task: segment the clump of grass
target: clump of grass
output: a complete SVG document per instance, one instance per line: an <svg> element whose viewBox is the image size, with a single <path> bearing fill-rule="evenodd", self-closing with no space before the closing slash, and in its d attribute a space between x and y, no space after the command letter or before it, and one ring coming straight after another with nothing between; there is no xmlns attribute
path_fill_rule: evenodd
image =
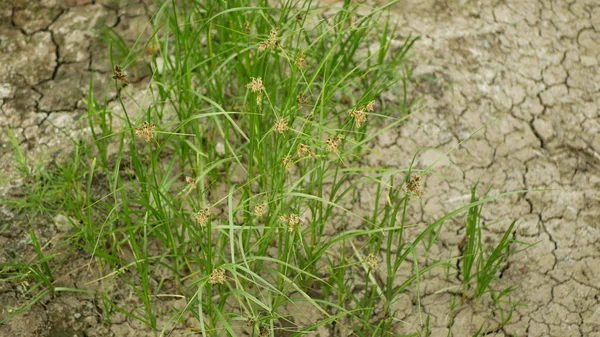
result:
<svg viewBox="0 0 600 337"><path fill-rule="evenodd" d="M31 202L75 219L72 245L91 254L94 267L107 277L118 278L139 300L140 306L130 308L99 291L107 323L114 309L165 335L191 316L198 324L193 328L206 336L235 335L244 330L254 336L273 336L284 330L296 337L324 326L338 326L361 336L392 336L398 323L391 308L399 295L416 286L427 271L448 265L453 258L420 266L415 258L417 246L435 239L444 221L469 209L470 213L489 198L474 201L431 223L412 241L405 237L408 203L422 195L421 177L427 170L414 174L412 164L406 169L367 168L360 157L378 134L407 120L414 107L406 102L409 70L404 57L417 38L407 37L395 48L396 30L385 11L398 1L365 12L348 0L332 16L310 2L281 2L274 7L260 0L253 7L242 1L183 1L161 3L152 21L156 30L150 39L128 46L109 29L107 38L111 43L111 61L115 66L114 82L119 107L95 97L90 84L87 118L93 139L89 144L79 145L70 164L78 193L65 193L61 208L41 197ZM128 82L124 70L144 53L152 45L151 63L154 73L145 92L152 103L137 111L131 111L125 101L135 100L137 88ZM484 264L467 253L462 264L478 267L476 297L482 294L492 281L509 241L505 238ZM347 200L355 201L356 191L365 184L377 185L372 214L357 214L341 206ZM156 307L159 296L184 297L187 305L160 327ZM49 259L38 241L34 241L39 260L39 286L53 290L51 263L63 263L67 258ZM307 325L298 325L284 306L307 301L321 318ZM364 226L327 235L327 229L349 217L359 217ZM168 269L170 278L156 286L150 275L158 268ZM380 98L383 91L396 91L402 99L394 106ZM412 275L400 282L396 276L401 267L411 268ZM94 189L94 178L103 180L103 194ZM383 304L383 314L373 319L377 305ZM463 268L465 280L472 278L471 272ZM473 237L471 250L482 243Z"/></svg>

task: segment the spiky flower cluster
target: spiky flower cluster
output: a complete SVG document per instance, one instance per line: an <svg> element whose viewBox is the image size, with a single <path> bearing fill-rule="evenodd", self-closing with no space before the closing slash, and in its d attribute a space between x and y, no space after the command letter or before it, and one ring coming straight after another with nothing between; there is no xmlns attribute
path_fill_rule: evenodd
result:
<svg viewBox="0 0 600 337"><path fill-rule="evenodd" d="M310 150L310 146L306 145L307 144L300 143L297 147L297 153L298 157L303 157L307 155L313 159L317 158L316 157L316 153L315 152Z"/></svg>
<svg viewBox="0 0 600 337"><path fill-rule="evenodd" d="M375 254L369 254L364 260L367 265L370 269L374 270L378 269L378 260Z"/></svg>
<svg viewBox="0 0 600 337"><path fill-rule="evenodd" d="M252 91L254 93L261 91L264 89L264 85L263 85L261 77L251 77L251 82L246 85L246 87Z"/></svg>
<svg viewBox="0 0 600 337"><path fill-rule="evenodd" d="M355 119L355 123L357 128L360 128L365 121L366 123L367 117L367 112L372 112L374 109L374 105L375 101L374 100L369 102L366 106L362 106L357 109L352 109L348 111L349 115Z"/></svg>
<svg viewBox="0 0 600 337"><path fill-rule="evenodd" d="M297 97L297 100L298 104L303 105L307 104L308 102L308 101L301 92Z"/></svg>
<svg viewBox="0 0 600 337"><path fill-rule="evenodd" d="M288 121L284 120L283 118L279 118L275 123L274 127L273 128L275 131L281 134L282 134L289 129L288 125Z"/></svg>
<svg viewBox="0 0 600 337"><path fill-rule="evenodd" d="M129 82L126 77L122 69L119 65L115 65L113 74L112 78L121 82L125 84L128 84Z"/></svg>
<svg viewBox="0 0 600 337"><path fill-rule="evenodd" d="M256 204L254 208L254 215L258 217L260 217L267 213L267 205L266 203L262 203L260 204Z"/></svg>
<svg viewBox="0 0 600 337"><path fill-rule="evenodd" d="M208 282L211 284L224 284L225 282L225 269L221 268L217 268L212 271L210 276L209 277Z"/></svg>
<svg viewBox="0 0 600 337"><path fill-rule="evenodd" d="M194 216L196 220L202 227L205 227L207 224L210 218L210 209L207 207L206 207L195 214Z"/></svg>
<svg viewBox="0 0 600 337"><path fill-rule="evenodd" d="M154 136L155 129L155 125L144 121L141 126L135 129L135 132L136 136L143 138L146 142L149 142Z"/></svg>
<svg viewBox="0 0 600 337"><path fill-rule="evenodd" d="M412 193L418 197L420 197L424 192L420 188L421 180L421 176L417 175L414 175L410 181L406 184L406 190L411 193Z"/></svg>
<svg viewBox="0 0 600 337"><path fill-rule="evenodd" d="M291 155L287 155L283 157L282 162L282 163L284 167L287 171L291 171L292 157Z"/></svg>
<svg viewBox="0 0 600 337"><path fill-rule="evenodd" d="M327 140L326 145L327 143L327 151L330 152L336 153L340 150L338 150L339 143L341 139L338 137L329 137Z"/></svg>
<svg viewBox="0 0 600 337"><path fill-rule="evenodd" d="M295 62L297 66L300 70L304 69L304 68L306 65L306 60L305 56L304 51L301 51L297 58L296 57L296 62Z"/></svg>
<svg viewBox="0 0 600 337"><path fill-rule="evenodd" d="M256 102L259 106L262 102L262 98L264 87L261 77L251 77L251 82L246 85L246 87L252 91L253 93L257 93Z"/></svg>
<svg viewBox="0 0 600 337"><path fill-rule="evenodd" d="M265 41L261 41L259 44L259 51L263 51L268 48L270 49L274 49L278 47L279 45L279 41L277 37L278 30L274 28L270 32L270 37Z"/></svg>
<svg viewBox="0 0 600 337"><path fill-rule="evenodd" d="M297 226L303 224L304 222L297 214L291 213L287 216L280 216L281 220L288 223L288 231L290 232L294 231Z"/></svg>

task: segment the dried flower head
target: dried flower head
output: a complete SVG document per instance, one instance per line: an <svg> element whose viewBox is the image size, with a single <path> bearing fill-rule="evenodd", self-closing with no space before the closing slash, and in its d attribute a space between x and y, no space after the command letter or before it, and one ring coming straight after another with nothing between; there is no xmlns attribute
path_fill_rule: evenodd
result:
<svg viewBox="0 0 600 337"><path fill-rule="evenodd" d="M252 317L248 317L246 320L246 326L249 327L253 327L256 323L256 319Z"/></svg>
<svg viewBox="0 0 600 337"><path fill-rule="evenodd" d="M367 120L367 115L364 107L360 107L359 109L353 109L348 111L351 117L355 118L356 127L359 128L361 127L363 123Z"/></svg>
<svg viewBox="0 0 600 337"><path fill-rule="evenodd" d="M225 282L225 269L221 268L217 268L212 271L210 276L209 277L208 282L211 284L224 284Z"/></svg>
<svg viewBox="0 0 600 337"><path fill-rule="evenodd" d="M327 151L337 153L340 140L340 138L338 137L332 137L334 138L329 137L327 140Z"/></svg>
<svg viewBox="0 0 600 337"><path fill-rule="evenodd" d="M308 145L300 143L297 147L297 153L299 157L301 157L305 155L309 152L310 148Z"/></svg>
<svg viewBox="0 0 600 337"><path fill-rule="evenodd" d="M274 28L270 31L270 35L268 39L265 41L261 41L259 44L259 51L263 51L268 48L273 49L277 48L279 45L279 41L277 37L278 30Z"/></svg>
<svg viewBox="0 0 600 337"><path fill-rule="evenodd" d="M287 155L283 157L282 162L282 163L284 167L287 171L291 171L292 157L291 155Z"/></svg>
<svg viewBox="0 0 600 337"><path fill-rule="evenodd" d="M256 204L254 208L254 212L255 216L260 217L267 213L267 205L266 203L262 203L260 204Z"/></svg>
<svg viewBox="0 0 600 337"><path fill-rule="evenodd" d="M291 232L300 224L302 224L305 222L299 216L293 213L291 213L287 216L280 216L281 220L288 223L288 231Z"/></svg>
<svg viewBox="0 0 600 337"><path fill-rule="evenodd" d="M249 34L251 29L251 23L248 21L246 21L244 25L244 27L246 34Z"/></svg>
<svg viewBox="0 0 600 337"><path fill-rule="evenodd" d="M269 329L265 326L261 326L259 331L259 335L262 337L268 336L269 334Z"/></svg>
<svg viewBox="0 0 600 337"><path fill-rule="evenodd" d="M298 68L301 70L306 66L306 60L304 52L305 51L301 51L299 55L297 57L295 62Z"/></svg>
<svg viewBox="0 0 600 337"><path fill-rule="evenodd" d="M264 88L261 77L251 77L251 82L246 85L246 87L250 89L253 93L258 92L264 89Z"/></svg>
<svg viewBox="0 0 600 337"><path fill-rule="evenodd" d="M268 43L266 41L262 41L260 42L259 43L259 49L258 47L259 52L262 52L268 47Z"/></svg>
<svg viewBox="0 0 600 337"><path fill-rule="evenodd" d="M117 80L125 84L128 84L129 82L127 79L125 74L122 69L119 65L115 65L114 70L114 72L112 78Z"/></svg>
<svg viewBox="0 0 600 337"><path fill-rule="evenodd" d="M135 132L136 136L143 138L146 142L148 142L154 137L155 125L144 121L141 126L135 129Z"/></svg>
<svg viewBox="0 0 600 337"><path fill-rule="evenodd" d="M424 193L420 188L421 178L419 175L413 175L412 179L406 184L406 190L411 193L415 194L418 198L419 197Z"/></svg>
<svg viewBox="0 0 600 337"><path fill-rule="evenodd" d="M368 104L367 103L365 110L366 108L366 111L370 112L374 111L374 108L375 100L370 101Z"/></svg>
<svg viewBox="0 0 600 337"><path fill-rule="evenodd" d="M281 134L288 130L288 122L282 118L280 118L275 122L274 129L275 131Z"/></svg>
<svg viewBox="0 0 600 337"><path fill-rule="evenodd" d="M207 224L210 218L210 209L207 207L197 212L194 216L195 218L202 227L205 227Z"/></svg>
<svg viewBox="0 0 600 337"><path fill-rule="evenodd" d="M278 30L275 28L273 28L270 32L270 36L267 42L268 42L270 48L272 48L272 49L277 47L279 43L277 38Z"/></svg>
<svg viewBox="0 0 600 337"><path fill-rule="evenodd" d="M369 254L364 260L365 262L369 268L374 270L378 269L378 261L377 256L373 254Z"/></svg>
<svg viewBox="0 0 600 337"><path fill-rule="evenodd" d="M186 175L186 181L191 188L195 188L196 186L196 179L192 177L187 177Z"/></svg>
<svg viewBox="0 0 600 337"><path fill-rule="evenodd" d="M306 99L302 93L301 93L297 96L297 100L298 104L303 105L308 103L307 99Z"/></svg>

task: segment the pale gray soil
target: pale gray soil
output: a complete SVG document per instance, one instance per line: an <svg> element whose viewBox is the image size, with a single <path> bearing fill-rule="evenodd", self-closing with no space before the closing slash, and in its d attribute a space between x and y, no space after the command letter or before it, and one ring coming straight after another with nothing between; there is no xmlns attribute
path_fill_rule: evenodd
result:
<svg viewBox="0 0 600 337"><path fill-rule="evenodd" d="M553 189L507 197L484 207L485 220L496 221L490 239L493 243L512 220L519 218L516 239L538 244L512 258L502 275L502 282L519 286L510 299L527 305L518 307L510 324L497 330L497 315L487 324L492 336L600 336L600 44L600 4L597 0L547 1L408 0L393 9L402 37L412 33L421 36L410 56L416 66L410 97L426 95L424 106L406 124L381 135L374 146L377 151L367 157L368 163L407 168L416 150L427 148L418 158L419 169L432 162L484 125L491 123L437 164L433 175L426 177L423 197L411 205L414 223L426 223L467 202L469 189L475 182L494 193L520 189ZM145 26L150 12L147 6L134 1L49 0L0 1L0 193L18 194L20 184L5 130L14 128L29 157L44 163L68 154L68 137L75 137L84 126L78 121L86 109L81 99L86 95L90 74L95 70L94 84L102 92L109 86L111 71L105 46L95 35L103 23L114 28L132 42ZM87 336L144 336L141 326L115 314L112 326L101 326L98 303L90 296L63 294L37 307L0 328L0 336L83 336L84 328ZM442 272L428 276L421 282L422 310L432 314L433 336L466 336L470 336L489 316L488 310L476 310L468 303L460 304L451 312L449 293L433 294L449 285ZM0 233L0 262L15 256L26 243L27 228L14 227L14 216L5 208L0 208L0 228L9 227ZM447 223L440 242L431 250L432 257L443 258L460 255L458 247L465 233L460 220ZM412 293L398 303L398 319L404 320L397 333L414 331L422 319ZM0 288L0 318L7 306L19 303L19 289ZM146 67L132 67L133 86L143 87L148 83ZM59 220L42 234L46 240L65 231ZM372 190L361 190L361 203L356 208L370 209ZM84 286L76 278L91 280L99 276L82 273L69 275L73 286ZM395 100L392 94L380 100L380 104ZM298 316L297 324L312 319ZM182 305L170 301L165 307ZM83 256L74 266L85 263Z"/></svg>

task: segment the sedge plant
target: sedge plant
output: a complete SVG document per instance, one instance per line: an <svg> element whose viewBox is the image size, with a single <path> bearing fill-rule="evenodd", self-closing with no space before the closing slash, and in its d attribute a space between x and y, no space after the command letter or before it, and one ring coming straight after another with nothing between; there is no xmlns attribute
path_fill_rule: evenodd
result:
<svg viewBox="0 0 600 337"><path fill-rule="evenodd" d="M64 183L48 190L62 195L61 201L44 197L40 190L14 203L14 207L66 214L74 226L68 244L90 255L90 264L102 276L91 284L111 277L137 298L135 307L118 301L111 293L98 290L105 323L111 323L111 313L118 312L141 322L163 337L182 327L209 336L248 334L252 336L300 336L319 329L350 331L356 336L397 336L394 304L400 295L416 288L418 294L420 279L434 268L446 268L456 257L420 265L417 257L419 245L431 247L445 221L468 210L470 218L480 205L501 195L474 200L426 226L415 239L403 235L409 220L408 205L422 196L421 178L429 170L416 170L411 162L407 168L369 167L361 158L378 135L407 121L416 110L417 100L409 104L407 97L410 69L405 57L417 38L399 37L388 11L398 0L376 8L346 0L340 7L322 7L314 1L200 1L160 1L151 23L153 33L130 44L107 27L105 37L114 69L112 76L116 99L113 103L98 95L90 80L86 118L92 139L88 142L74 141L76 154L48 181ZM482 243L473 235L463 261L463 279L477 278L475 296L480 297L494 279L510 241L508 235L485 261L475 248ZM30 232L37 256L38 287L54 293L53 265L67 263L67 258L45 253L34 232ZM358 201L357 192L366 185L376 186L371 212L367 215L343 206ZM145 57L152 72L146 87L129 83L127 71ZM166 319L157 312L158 298L182 298L186 303ZM309 305L316 318L307 324L299 324L294 313L299 305ZM343 223L351 217L363 224L357 229L344 228ZM396 92L396 104L380 99L383 92ZM428 316L412 335L430 331ZM400 280L396 276L400 268L410 268L411 276ZM152 278L158 270L167 271L168 277Z"/></svg>

